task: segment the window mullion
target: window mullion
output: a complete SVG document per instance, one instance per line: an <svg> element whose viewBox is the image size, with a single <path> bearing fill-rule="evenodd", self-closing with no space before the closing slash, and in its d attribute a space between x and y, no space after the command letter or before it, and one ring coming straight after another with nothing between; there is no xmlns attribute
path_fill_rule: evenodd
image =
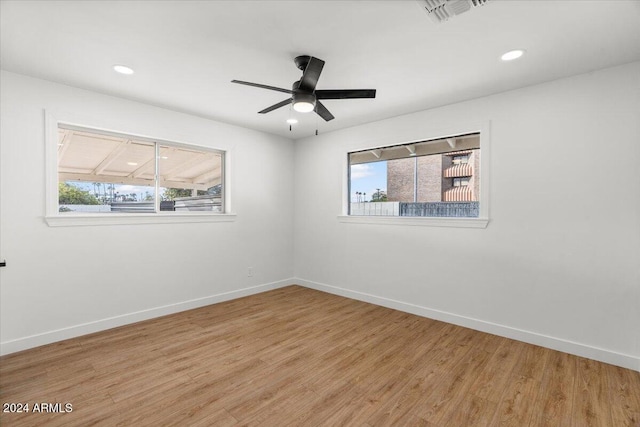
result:
<svg viewBox="0 0 640 427"><path fill-rule="evenodd" d="M155 195L154 199L155 203L155 213L160 213L160 206L159 175L159 161L160 155L159 148L159 144L155 141L155 171L154 175L155 175L154 181L155 187L154 192L155 190Z"/></svg>

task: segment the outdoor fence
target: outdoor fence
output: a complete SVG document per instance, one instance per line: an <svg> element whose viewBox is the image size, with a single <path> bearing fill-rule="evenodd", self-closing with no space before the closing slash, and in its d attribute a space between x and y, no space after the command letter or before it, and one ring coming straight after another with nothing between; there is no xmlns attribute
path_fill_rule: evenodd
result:
<svg viewBox="0 0 640 427"><path fill-rule="evenodd" d="M60 212L81 212L104 213L114 212L121 213L155 213L155 202L151 201L136 202L128 201L126 202L113 202L109 204L99 205L71 205L69 204L59 205ZM204 196L184 197L169 201L160 201L160 211L176 211L180 212L193 211L206 211L221 212L222 202L221 198L217 196L206 195Z"/></svg>
<svg viewBox="0 0 640 427"><path fill-rule="evenodd" d="M350 215L369 216L399 216L399 202L358 202L356 203L351 203Z"/></svg>
<svg viewBox="0 0 640 427"><path fill-rule="evenodd" d="M422 217L479 217L479 202L424 202L418 203L396 202L361 202L359 203L351 203L350 215L369 216L399 216Z"/></svg>
<svg viewBox="0 0 640 427"><path fill-rule="evenodd" d="M409 203L401 202L399 208L400 216L425 217L479 217L479 202L436 202L414 203Z"/></svg>

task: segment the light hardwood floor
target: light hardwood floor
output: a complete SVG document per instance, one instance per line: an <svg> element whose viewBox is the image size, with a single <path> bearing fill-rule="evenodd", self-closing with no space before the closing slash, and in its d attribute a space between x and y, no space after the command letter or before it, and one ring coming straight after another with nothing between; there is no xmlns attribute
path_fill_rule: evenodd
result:
<svg viewBox="0 0 640 427"><path fill-rule="evenodd" d="M2 403L72 403L71 413L1 413L1 426L175 425L184 426L338 426L577 426L640 426L640 373L630 370L412 315L296 286L293 286L94 334L2 357L0 361L0 394Z"/></svg>

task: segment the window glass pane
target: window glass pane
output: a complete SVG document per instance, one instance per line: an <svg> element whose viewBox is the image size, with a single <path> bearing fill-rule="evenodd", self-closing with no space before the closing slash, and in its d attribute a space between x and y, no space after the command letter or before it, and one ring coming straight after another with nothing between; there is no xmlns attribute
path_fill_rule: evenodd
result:
<svg viewBox="0 0 640 427"><path fill-rule="evenodd" d="M139 141L123 136L109 135L63 128L59 128L58 155L58 212L106 213L113 212L155 212L155 145L151 142Z"/></svg>
<svg viewBox="0 0 640 427"><path fill-rule="evenodd" d="M473 134L374 149L349 153L350 174L349 185L350 202L349 213L355 215L413 216L450 217L479 217L480 161L479 134Z"/></svg>
<svg viewBox="0 0 640 427"><path fill-rule="evenodd" d="M350 174L351 215L394 215L393 211L389 212L385 209L389 206L383 203L387 201L387 161L365 163L350 165Z"/></svg>
<svg viewBox="0 0 640 427"><path fill-rule="evenodd" d="M469 185L469 178L467 177L462 177L458 178L453 178L453 185L454 187L467 186Z"/></svg>
<svg viewBox="0 0 640 427"><path fill-rule="evenodd" d="M58 131L58 212L103 213L115 212L128 213L183 212L196 211L223 212L223 184L224 152L180 144L162 143L147 139L107 132L97 131L60 124Z"/></svg>
<svg viewBox="0 0 640 427"><path fill-rule="evenodd" d="M452 156L452 163L457 165L458 164L464 164L468 163L469 159L469 155L468 154L466 155L458 155Z"/></svg>
<svg viewBox="0 0 640 427"><path fill-rule="evenodd" d="M173 146L160 145L158 162L159 168L160 189L159 193L161 198L160 210L166 212L173 211L177 212L204 211L223 212L222 201L223 184L222 180L223 172L223 154L218 152Z"/></svg>

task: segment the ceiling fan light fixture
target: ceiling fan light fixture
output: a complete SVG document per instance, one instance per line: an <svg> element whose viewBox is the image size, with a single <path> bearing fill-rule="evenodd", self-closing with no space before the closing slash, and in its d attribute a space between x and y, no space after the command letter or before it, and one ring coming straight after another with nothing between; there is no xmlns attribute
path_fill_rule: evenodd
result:
<svg viewBox="0 0 640 427"><path fill-rule="evenodd" d="M316 99L312 94L299 93L294 96L293 105L293 109L298 112L305 113L311 112L315 109L315 105Z"/></svg>
<svg viewBox="0 0 640 427"><path fill-rule="evenodd" d="M296 102L293 106L294 110L301 113L307 113L313 111L315 107L312 103L304 101L299 101L301 102Z"/></svg>

